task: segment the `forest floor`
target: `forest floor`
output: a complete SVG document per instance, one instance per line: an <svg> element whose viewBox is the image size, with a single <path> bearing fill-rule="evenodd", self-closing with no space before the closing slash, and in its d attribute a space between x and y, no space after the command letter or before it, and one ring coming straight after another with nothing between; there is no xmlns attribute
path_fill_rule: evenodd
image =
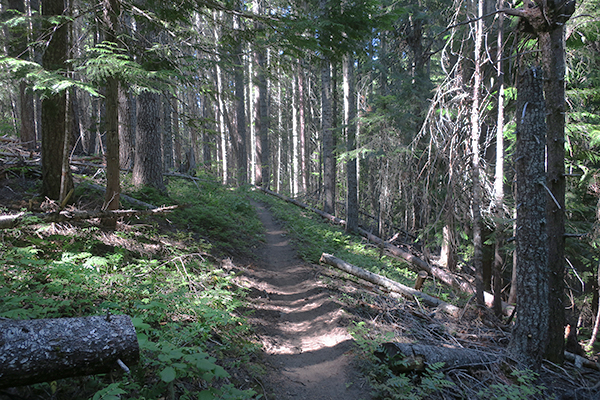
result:
<svg viewBox="0 0 600 400"><path fill-rule="evenodd" d="M292 225L284 228L265 204L251 200L250 212L256 211L264 230L264 241L252 251L253 257L246 255L221 254L235 258L236 283L248 290L243 305L238 311L252 326L250 334L262 350L257 363L264 363L265 374L248 373L250 365L237 365L238 371L231 371L246 386L250 385L267 400L364 400L378 398L475 399L524 398L555 399L600 399L600 372L567 364L560 366L544 363L539 379L523 377L514 365L505 363L438 369L439 375L417 372L395 376L365 358L365 354L372 356L377 344L386 341L407 342L469 349L502 354L510 338L510 330L486 314L482 315L467 302L459 319L426 309L417 301L394 298L374 286L328 267L322 267L301 260L297 254L298 246L286 229L297 231ZM37 186L34 178L0 182L0 204L14 211L31 206L31 191ZM154 217L158 223L155 237L159 239L174 228L161 217ZM226 231L228 237L236 237L240 234L232 228ZM378 368L386 374L377 376L372 370ZM442 386L441 378L454 386ZM253 384L259 382L260 388Z"/></svg>
<svg viewBox="0 0 600 400"><path fill-rule="evenodd" d="M257 261L246 268L241 279L251 289L251 306L254 310L249 321L254 325L263 345L269 370L264 383L270 399L310 399L314 400L371 399L369 386L357 370L353 361L353 340L346 327L349 322L341 304L323 282L319 280L314 266L307 264L298 258L286 232L273 218L272 214L264 205L254 203L265 229L266 244L256 252Z"/></svg>

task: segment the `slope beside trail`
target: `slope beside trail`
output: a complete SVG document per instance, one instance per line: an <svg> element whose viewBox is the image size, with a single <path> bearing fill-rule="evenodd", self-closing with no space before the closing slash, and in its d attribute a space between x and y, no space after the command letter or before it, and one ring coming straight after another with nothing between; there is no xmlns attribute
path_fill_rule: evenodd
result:
<svg viewBox="0 0 600 400"><path fill-rule="evenodd" d="M268 400L283 400L292 399L315 400L371 400L370 390L364 379L355 369L352 362L353 342L345 327L348 323L341 305L323 283L318 281L316 267L301 262L290 243L285 231L275 222L269 210L261 204L254 203L266 231L266 243L257 252L257 261L248 267L242 278L252 288L250 296L254 311L250 317L263 344L269 371L264 383Z"/></svg>

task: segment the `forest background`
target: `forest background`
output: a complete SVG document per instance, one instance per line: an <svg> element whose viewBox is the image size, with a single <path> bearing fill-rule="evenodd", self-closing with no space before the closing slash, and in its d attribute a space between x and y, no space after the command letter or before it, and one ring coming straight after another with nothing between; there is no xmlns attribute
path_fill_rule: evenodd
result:
<svg viewBox="0 0 600 400"><path fill-rule="evenodd" d="M480 294L484 288L510 304L516 302L515 235L515 134L519 116L516 88L520 71L545 62L539 34L518 11L541 7L541 2L442 1L394 2L377 1L231 2L181 0L174 5L159 1L59 1L14 0L2 2L3 50L0 102L1 134L17 138L30 150L42 149L43 195L62 203L73 186L68 160L71 156L100 155L106 163L106 209L118 208L122 170L130 172L134 187L150 186L165 193L164 172L208 173L219 177L223 185L257 184L322 207L324 211L345 218L350 230L363 225L387 240L395 232L425 260L439 263L452 272L473 275ZM539 189L564 212L564 257L560 253L558 278L564 286L555 297L566 304L557 324L581 327L592 343L597 330L598 296L599 140L599 49L597 1L550 3L562 7L550 25L564 34L565 56L564 135L564 203L545 185Z"/></svg>

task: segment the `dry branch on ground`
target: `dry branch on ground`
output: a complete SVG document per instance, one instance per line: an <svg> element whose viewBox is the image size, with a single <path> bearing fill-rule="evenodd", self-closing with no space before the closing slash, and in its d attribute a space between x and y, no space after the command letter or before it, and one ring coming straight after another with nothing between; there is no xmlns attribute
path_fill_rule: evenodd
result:
<svg viewBox="0 0 600 400"><path fill-rule="evenodd" d="M0 216L0 229L10 229L22 224L30 224L42 222L48 223L51 222L61 222L99 218L119 218L135 216L152 215L171 212L180 206L175 205L173 206L168 206L146 210L98 210L92 211L70 210L64 210L56 212L38 213L23 212L12 215L4 215Z"/></svg>
<svg viewBox="0 0 600 400"><path fill-rule="evenodd" d="M459 308L434 297L417 290L401 284L390 279L355 266L329 254L323 253L320 260L322 262L335 267L360 278L383 287L391 291L401 294L406 297L411 298L417 297L427 305L441 310L455 317L459 316L460 312Z"/></svg>

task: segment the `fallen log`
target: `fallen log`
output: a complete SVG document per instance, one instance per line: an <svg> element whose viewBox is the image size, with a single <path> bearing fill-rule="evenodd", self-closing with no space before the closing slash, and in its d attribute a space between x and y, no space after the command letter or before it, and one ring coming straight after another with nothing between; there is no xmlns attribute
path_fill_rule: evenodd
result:
<svg viewBox="0 0 600 400"><path fill-rule="evenodd" d="M454 275L440 268L430 264L418 257L391 244L361 228L358 228L357 233L371 241L381 246L393 256L407 261L419 269L427 272L448 286L458 291L470 294L475 294L475 287L469 282ZM296 200L261 187L256 187L266 193L273 196L296 205L300 207L314 212L324 218L336 224L345 226L345 220L339 218L307 205ZM510 316L515 307L502 301L502 311L504 315ZM493 304L493 294L484 291L484 299L487 306L491 308Z"/></svg>
<svg viewBox="0 0 600 400"><path fill-rule="evenodd" d="M59 212L37 213L26 213L24 212L12 215L4 215L0 216L0 229L8 229L13 228L27 221L32 221L29 223L36 223L43 222L47 223L54 222L62 222L98 218L120 218L134 216L138 216L158 214L170 212L178 208L178 204L173 206L168 206L146 210L97 210L93 211L65 210Z"/></svg>
<svg viewBox="0 0 600 400"><path fill-rule="evenodd" d="M329 254L323 253L320 260L321 262L335 267L346 272L377 285L381 286L391 291L412 299L416 297L428 306L437 308L457 318L460 313L460 309L439 299L407 286L401 284L390 279L355 266Z"/></svg>
<svg viewBox="0 0 600 400"><path fill-rule="evenodd" d="M121 200L125 200L137 206L142 207L146 209L155 209L159 207L153 205L136 199L130 196L129 196L122 193L121 192L120 197ZM88 186L91 188L99 191L103 194L106 190L106 188L102 186L90 183L91 182L87 182L84 184Z"/></svg>
<svg viewBox="0 0 600 400"><path fill-rule="evenodd" d="M381 361L386 363L394 373L403 373L411 371L422 371L428 366L438 363L444 363L444 369L449 369L462 368L479 365L485 365L497 362L501 360L502 354L482 351L468 348L450 347L392 342L388 342L381 345L375 354Z"/></svg>
<svg viewBox="0 0 600 400"><path fill-rule="evenodd" d="M127 366L136 365L139 360L139 347L135 330L128 315L107 315L76 318L68 318L25 320L0 319L0 388L20 386L70 377L107 373L120 368L127 370Z"/></svg>

